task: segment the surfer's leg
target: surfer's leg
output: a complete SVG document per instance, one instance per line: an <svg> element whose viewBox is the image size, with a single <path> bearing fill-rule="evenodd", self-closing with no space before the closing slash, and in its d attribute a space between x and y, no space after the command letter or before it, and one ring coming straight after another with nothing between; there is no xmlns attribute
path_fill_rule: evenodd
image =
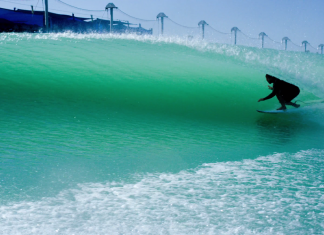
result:
<svg viewBox="0 0 324 235"><path fill-rule="evenodd" d="M290 105L296 108L300 107L300 105L295 103L289 102L287 103L286 104L286 105Z"/></svg>
<svg viewBox="0 0 324 235"><path fill-rule="evenodd" d="M278 92L276 95L277 98L282 106L276 110L285 110L286 108L285 103L286 105L286 102L281 92Z"/></svg>
<svg viewBox="0 0 324 235"><path fill-rule="evenodd" d="M285 95L284 96L284 100L286 100L286 104L285 102L286 105L290 105L296 108L300 107L300 105L295 103L290 102L299 95L300 91L298 87L295 87L297 88L293 90L289 93Z"/></svg>

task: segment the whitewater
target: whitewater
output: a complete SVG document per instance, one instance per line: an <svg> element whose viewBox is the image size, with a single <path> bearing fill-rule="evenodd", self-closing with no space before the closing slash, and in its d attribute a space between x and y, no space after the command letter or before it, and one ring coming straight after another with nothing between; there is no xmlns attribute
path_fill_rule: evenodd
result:
<svg viewBox="0 0 324 235"><path fill-rule="evenodd" d="M306 105L302 102L324 99L324 55L222 44L176 37L162 37L131 35L87 34L64 33L58 34L27 34L1 33L0 38L0 126L0 234L324 234L324 161L324 103ZM269 110L280 107L276 98L263 102L256 102L270 93L265 78L266 72L300 87L301 93L297 98L302 106L294 112L274 115L257 113L256 109Z"/></svg>

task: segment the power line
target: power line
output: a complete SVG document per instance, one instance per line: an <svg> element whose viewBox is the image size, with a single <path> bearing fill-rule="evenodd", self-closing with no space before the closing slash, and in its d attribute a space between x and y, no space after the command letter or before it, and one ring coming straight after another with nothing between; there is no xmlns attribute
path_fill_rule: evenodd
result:
<svg viewBox="0 0 324 235"><path fill-rule="evenodd" d="M37 8L39 1L40 0L38 0L35 8Z"/></svg>
<svg viewBox="0 0 324 235"><path fill-rule="evenodd" d="M141 19L130 15L124 12L118 8L116 10L122 13L123 14L124 14L134 19L140 20L143 21L151 21L152 22L157 20L151 20Z"/></svg>
<svg viewBox="0 0 324 235"><path fill-rule="evenodd" d="M197 29L200 27L191 27L182 25L176 22L169 18L165 18L171 21L173 23L177 25L185 28L193 29Z"/></svg>
<svg viewBox="0 0 324 235"><path fill-rule="evenodd" d="M30 8L30 5L19 3L11 1L5 0L0 0L0 1L7 2L14 3L18 5L20 5L29 6Z"/></svg>
<svg viewBox="0 0 324 235"><path fill-rule="evenodd" d="M232 33L226 33L219 31L215 29L209 25L206 26L217 32L221 34L228 35Z"/></svg>
<svg viewBox="0 0 324 235"><path fill-rule="evenodd" d="M290 42L294 45L298 47L303 47L301 46L296 44L290 40Z"/></svg>
<svg viewBox="0 0 324 235"><path fill-rule="evenodd" d="M266 36L266 37L275 43L281 44L281 43L272 39L267 35Z"/></svg>
<svg viewBox="0 0 324 235"><path fill-rule="evenodd" d="M31 2L36 0L12 0L13 1L0 0L1 1L9 2L18 4L20 4L16 2L18 1L19 2Z"/></svg>
<svg viewBox="0 0 324 235"><path fill-rule="evenodd" d="M314 48L310 43L309 46L317 51L319 49Z"/></svg>
<svg viewBox="0 0 324 235"><path fill-rule="evenodd" d="M93 10L85 9L73 6L64 2L60 0L55 0L60 3L76 9L85 11L94 12L105 12L105 10Z"/></svg>
<svg viewBox="0 0 324 235"><path fill-rule="evenodd" d="M247 35L241 31L239 29L239 33L240 32L245 36L251 39L255 40L259 40L259 38L254 38Z"/></svg>
<svg viewBox="0 0 324 235"><path fill-rule="evenodd" d="M30 5L18 3L12 1L4 0L0 0L1 1L13 3L20 5L29 6L30 8ZM37 5L36 4L35 9L38 8L43 9L44 12L44 7L43 2L44 4L43 0L42 1L42 7L38 7L38 4L39 0L38 0ZM71 13L71 11L66 11L57 9L53 9L53 8L51 9L56 11L63 12ZM87 15L89 14L85 14L79 13L78 14L83 15Z"/></svg>
<svg viewBox="0 0 324 235"><path fill-rule="evenodd" d="M265 36L275 43L281 44L281 42L278 42L274 40L267 35Z"/></svg>

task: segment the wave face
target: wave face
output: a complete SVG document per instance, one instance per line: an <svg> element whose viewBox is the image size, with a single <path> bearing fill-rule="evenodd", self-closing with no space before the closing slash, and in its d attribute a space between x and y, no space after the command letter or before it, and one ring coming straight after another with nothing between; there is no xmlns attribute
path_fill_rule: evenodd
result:
<svg viewBox="0 0 324 235"><path fill-rule="evenodd" d="M162 234L203 233L287 233L291 230L295 234L316 233L322 225L320 219L307 222L310 215L320 218L322 198L318 196L323 183L321 170L324 133L323 104L302 105L299 109L280 115L257 114L256 109L269 110L279 108L277 99L257 103L258 99L270 94L264 75L268 73L300 86L301 92L296 100L307 101L324 99L324 59L321 55L209 43L172 37L158 38L150 36L89 34L0 34L1 53L0 74L0 211L7 212L2 218L0 231L6 234L36 232L41 234L52 233L56 227L64 234L93 232L100 235L111 222L113 234L151 234L155 225ZM261 156L269 159L280 158L280 163L272 163L270 168ZM220 208L226 208L225 217L218 214ZM134 198L133 205L128 205L119 196L128 201ZM227 168L225 177L217 168ZM24 208L32 217L22 217ZM309 163L311 171L304 171L304 165ZM121 224L117 218L129 218ZM126 190L140 186L140 191ZM175 189L168 190L169 180ZM44 221L54 221L50 226ZM140 222L134 222L137 214ZM147 192L154 192L150 198ZM176 208L169 206L176 203Z"/></svg>

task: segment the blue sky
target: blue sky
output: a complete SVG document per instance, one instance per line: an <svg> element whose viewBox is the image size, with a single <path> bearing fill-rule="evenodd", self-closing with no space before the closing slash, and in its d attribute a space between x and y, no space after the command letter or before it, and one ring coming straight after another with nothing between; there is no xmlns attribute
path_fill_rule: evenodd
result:
<svg viewBox="0 0 324 235"><path fill-rule="evenodd" d="M135 0L111 0L107 1L99 0L61 0L67 3L81 8L99 10L104 10L107 3L112 2L121 10L135 17L154 20L159 12L163 12L172 20L180 24L188 26L196 27L200 20L204 20L212 27L220 31L229 33L231 28L235 26L250 37L258 37L259 32L264 32L271 38L277 41L281 41L284 36L288 36L292 41L299 45L305 39L315 47L324 42L324 32L323 28L324 16L324 0ZM56 0L49 0L49 11L60 13L73 14L85 17L92 14L98 17L108 17L104 12L91 12L83 11L71 8L60 3ZM37 5L40 11L42 4L42 0L6 0L7 2L0 0L1 7L6 8L11 8L16 7L22 9L30 9L29 5ZM116 12L115 19L126 20L137 24L141 23L143 27L157 27L156 22L148 22L136 20ZM169 22L166 22L165 29L167 31L174 27L173 33L177 31L177 27Z"/></svg>

